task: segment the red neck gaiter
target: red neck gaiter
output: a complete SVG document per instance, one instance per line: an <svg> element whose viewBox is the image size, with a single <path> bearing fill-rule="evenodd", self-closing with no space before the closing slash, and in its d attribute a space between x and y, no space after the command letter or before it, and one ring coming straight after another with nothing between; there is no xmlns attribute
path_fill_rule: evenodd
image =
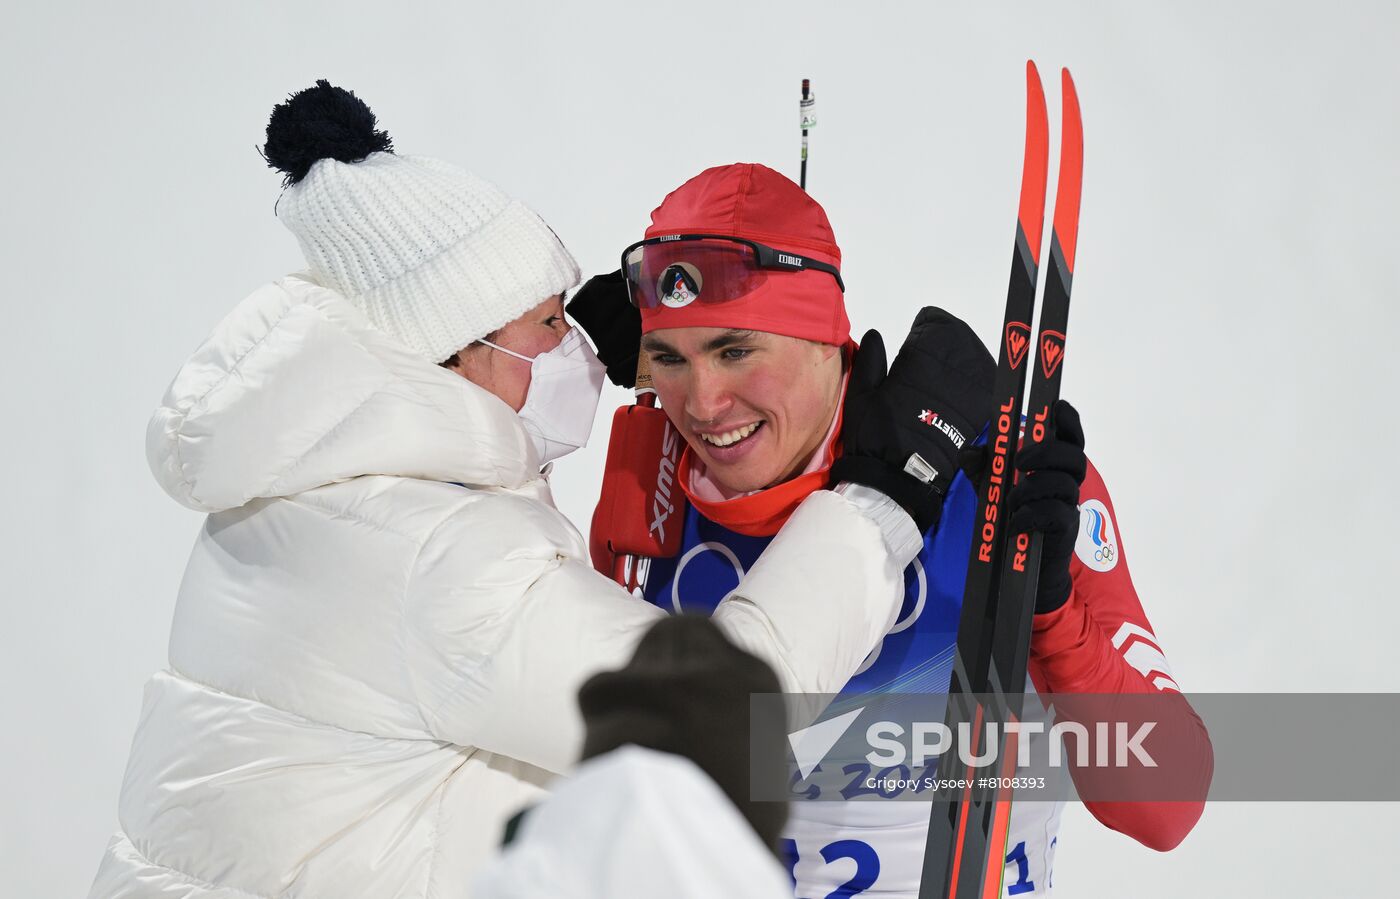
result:
<svg viewBox="0 0 1400 899"><path fill-rule="evenodd" d="M830 467L840 452L840 435L843 401L838 404L832 437L816 451L824 456L818 468L773 486L734 499L718 501L699 498L691 489L691 474L695 456L687 444L679 462L677 480L693 507L705 518L730 530L746 536L770 537L776 534L801 502L814 491L825 488L828 484Z"/></svg>

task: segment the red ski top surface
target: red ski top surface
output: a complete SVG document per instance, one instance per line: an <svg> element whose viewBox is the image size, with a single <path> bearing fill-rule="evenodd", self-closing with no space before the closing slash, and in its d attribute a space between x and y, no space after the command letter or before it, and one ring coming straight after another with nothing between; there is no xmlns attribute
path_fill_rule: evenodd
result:
<svg viewBox="0 0 1400 899"><path fill-rule="evenodd" d="M1054 235L1062 251L1067 270L1072 275L1074 268L1076 243L1079 220L1083 158L1083 136L1080 109L1076 91L1068 68L1062 70L1062 143L1057 186L1057 199L1053 223Z"/></svg>
<svg viewBox="0 0 1400 899"><path fill-rule="evenodd" d="M1038 266L1043 232L1048 162L1049 129L1045 97L1038 71L1033 61L1028 61L1026 70L1027 92L1026 132L1021 194L1018 221L1034 263Z"/></svg>

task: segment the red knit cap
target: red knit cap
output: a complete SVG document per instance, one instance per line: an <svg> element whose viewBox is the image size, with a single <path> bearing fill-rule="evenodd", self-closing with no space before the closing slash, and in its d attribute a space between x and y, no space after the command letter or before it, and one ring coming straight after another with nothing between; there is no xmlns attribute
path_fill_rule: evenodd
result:
<svg viewBox="0 0 1400 899"><path fill-rule="evenodd" d="M763 165L748 163L709 168L678 187L654 210L645 237L700 233L736 236L839 266L842 256L823 208L790 179ZM721 303L692 303L680 308L663 306L642 310L643 332L682 327L746 328L836 345L849 343L850 327L841 290L831 273L807 270L798 272L770 271L763 283L747 295Z"/></svg>

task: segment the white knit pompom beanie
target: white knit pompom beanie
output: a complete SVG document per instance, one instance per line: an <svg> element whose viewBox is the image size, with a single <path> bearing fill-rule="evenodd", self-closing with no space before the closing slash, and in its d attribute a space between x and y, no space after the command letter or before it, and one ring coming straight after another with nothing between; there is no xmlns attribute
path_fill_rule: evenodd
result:
<svg viewBox="0 0 1400 899"><path fill-rule="evenodd" d="M374 115L353 93L320 81L273 109L264 152L270 165L286 173L287 188L277 204L277 216L297 238L313 274L320 283L345 295L376 325L434 364L513 320L551 296L572 288L581 280L578 264L539 215L489 182L453 165L426 157L395 155L387 134L376 129Z"/></svg>

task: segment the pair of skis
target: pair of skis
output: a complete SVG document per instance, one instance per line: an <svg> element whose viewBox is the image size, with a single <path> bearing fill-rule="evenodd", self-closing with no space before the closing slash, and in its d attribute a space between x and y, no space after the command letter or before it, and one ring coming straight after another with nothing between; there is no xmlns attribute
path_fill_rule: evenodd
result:
<svg viewBox="0 0 1400 899"><path fill-rule="evenodd" d="M971 757L981 756L988 723L996 723L998 735L1006 734L1002 725L1021 717L1041 549L1040 534L1009 534L1007 496L1013 483L1028 369L1033 371L1025 413L1025 441L1041 442L1052 432L1051 412L1059 393L1080 206L1082 163L1082 129L1077 96L1068 70L1062 70L1062 134L1050 254L1038 338L1030 341L1044 221L1049 141L1045 96L1036 66L1028 61L1026 138L1017 229L994 391L995 407L988 434L989 461L977 486L979 499L945 722L956 736L959 724L970 725ZM933 803L919 899L994 899L1001 896L1012 795L1009 789L977 785L978 777L1007 778L1015 776L1015 735L998 746L997 770L971 769L960 760L956 746L939 757L939 782L961 778L973 786Z"/></svg>

